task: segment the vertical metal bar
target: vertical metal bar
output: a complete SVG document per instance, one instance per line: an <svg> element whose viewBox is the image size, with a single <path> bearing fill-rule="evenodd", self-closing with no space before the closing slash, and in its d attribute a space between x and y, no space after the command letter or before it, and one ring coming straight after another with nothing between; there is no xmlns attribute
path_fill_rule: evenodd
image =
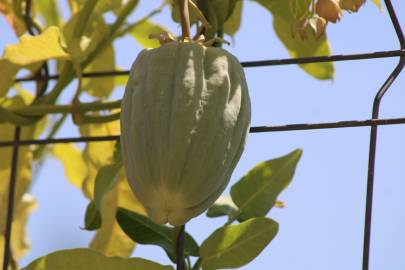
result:
<svg viewBox="0 0 405 270"><path fill-rule="evenodd" d="M378 126L371 126L369 153L368 172L367 185L366 204L364 230L363 253L363 259L362 270L369 270L370 254L371 229L373 198L374 177L375 169L375 163L377 140L377 134ZM404 67L405 63L405 58L401 57L399 63L379 90L374 99L372 113L372 119L378 119L380 104L383 97L396 78L400 73ZM398 38L401 48L404 49L405 41L403 33L396 15L390 0L385 0L385 3Z"/></svg>
<svg viewBox="0 0 405 270"><path fill-rule="evenodd" d="M19 146L17 143L20 139L21 128L16 126L14 134L14 141L15 143L13 147L11 166L10 178L8 198L7 212L6 225L5 238L4 249L3 266L3 270L7 270L10 262L11 254L11 248L10 243L11 245L12 224L14 211L14 200L16 184L17 173L18 159L18 152Z"/></svg>

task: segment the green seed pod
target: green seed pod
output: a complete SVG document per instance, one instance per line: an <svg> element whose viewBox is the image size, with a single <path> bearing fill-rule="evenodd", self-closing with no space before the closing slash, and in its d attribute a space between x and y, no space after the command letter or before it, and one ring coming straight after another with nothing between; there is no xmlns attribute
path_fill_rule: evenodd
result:
<svg viewBox="0 0 405 270"><path fill-rule="evenodd" d="M162 224L169 223L176 226L182 225L192 218L202 213L216 200L226 187L233 171L243 151L250 122L250 101L244 73L240 64L234 56L220 48L205 47L199 44L171 42L156 49L146 49L139 54L132 67L129 79L122 102L121 121L121 143L124 163L129 184L139 200L144 206L149 216L155 223Z"/></svg>

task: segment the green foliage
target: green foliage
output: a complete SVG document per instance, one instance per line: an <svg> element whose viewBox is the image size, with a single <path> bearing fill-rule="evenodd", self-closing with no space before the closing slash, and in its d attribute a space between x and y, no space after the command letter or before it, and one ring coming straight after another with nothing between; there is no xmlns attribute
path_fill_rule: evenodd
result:
<svg viewBox="0 0 405 270"><path fill-rule="evenodd" d="M268 245L278 232L278 224L274 221L267 218L262 217L250 219L237 225L229 225L218 229L203 242L200 248L200 254L202 261L202 266L203 270L227 269L240 267L248 263L258 256L263 249Z"/></svg>
<svg viewBox="0 0 405 270"><path fill-rule="evenodd" d="M207 210L206 215L208 217L213 218L227 216L229 221L232 222L235 217L237 221L242 222L248 219L248 218L241 213L238 208L233 202L231 197L221 197Z"/></svg>
<svg viewBox="0 0 405 270"><path fill-rule="evenodd" d="M225 33L231 36L234 36L241 26L242 16L243 0L238 0L240 1L236 1L234 8L231 13L227 20L226 20L224 24L223 29Z"/></svg>
<svg viewBox="0 0 405 270"><path fill-rule="evenodd" d="M136 242L140 244L151 245L157 245L164 249L170 259L174 262L176 261L175 244L175 230L171 227L164 225L158 225L145 216L135 213L123 208L119 208L116 217L121 227L127 235ZM186 233L184 251L186 256L198 256L199 252L198 244L195 241L190 235Z"/></svg>
<svg viewBox="0 0 405 270"><path fill-rule="evenodd" d="M155 23L153 17L164 11L165 5L173 2L168 0L143 17L130 16L137 7L140 0L67 0L70 12L62 12L60 0L32 0L33 7L30 20L38 35L28 36L25 18L25 0L0 0L0 11L20 41L16 44L6 46L0 61L0 140L12 140L15 125L22 125L22 139L33 139L43 137L53 138L63 124L66 117L52 124L46 116L50 113L72 114L75 119L88 117L88 123L75 121L81 136L106 136L119 134L119 122L99 110L109 110L113 115L121 101L101 102L110 97L116 88L125 85L129 76L115 77L81 78L82 72L102 72L116 69L114 42L120 38L130 36L143 47L154 48L160 46L159 40L149 38L149 34L159 34L171 31L166 26ZM137 258L127 259L112 256L127 257L131 255L136 242L142 244L152 244L162 247L174 263L176 256L174 252L176 228L154 224L145 214L145 210L128 185L117 145L113 142L93 142L81 149L73 144L57 144L50 148L21 146L19 150L17 184L15 198L15 212L11 245L12 261L18 262L29 250L25 228L30 214L36 206L36 200L28 194L32 181L32 165L41 166L45 157L50 154L60 161L65 171L67 181L80 190L89 201L85 217L85 229L96 231L88 249L64 250L37 259L24 269L30 270L73 269L114 269L118 270L135 269L169 270L174 268ZM190 234L186 234L185 255L199 257L193 269L201 267L207 270L239 267L252 261L274 237L278 229L277 222L264 217L276 205L279 194L290 184L303 151L297 150L285 156L259 163L231 188L231 198L217 201L206 213L208 217L226 217L227 221L204 241L200 248ZM332 54L325 32L328 21L317 14L310 0L250 0L259 4L272 15L275 32L292 57L307 57ZM234 37L243 25L243 10L246 6L243 0L194 0L189 2L192 24L199 24L206 39L220 37L224 34ZM51 73L60 73L55 85L50 84L44 96L38 99L14 82L16 75L22 71L32 76L37 75L45 61L50 63ZM332 79L335 73L332 62L300 65L309 75L321 80ZM0 181L0 255L3 251L8 181ZM12 148L0 148L0 179L9 179ZM364 4L362 0L348 1L352 8L341 8L353 13ZM80 82L75 93L65 93L66 87L76 79ZM76 103L66 105L57 103L62 93ZM79 103L84 92L94 99L89 103ZM170 10L174 20L179 22L179 13L176 6ZM373 0L374 4L381 10L381 0ZM105 23L106 12L113 22ZM36 85L36 91L44 83L38 81ZM53 69L53 61L57 63L57 71ZM175 36L179 36L178 29L174 29Z"/></svg>
<svg viewBox="0 0 405 270"><path fill-rule="evenodd" d="M276 159L266 161L258 164L251 170L231 188L231 194L233 202L239 207L239 211L247 217L258 217L265 216L275 204L278 196L288 185L291 181L295 171L298 162L302 154L302 150L296 150L287 155Z"/></svg>
<svg viewBox="0 0 405 270"><path fill-rule="evenodd" d="M26 270L73 270L71 269L80 270L112 270L110 269L119 270L173 270L172 266L164 266L144 259L138 258L125 259L118 257L107 257L93 250L81 248L82 249L63 250L55 252L37 259L24 268Z"/></svg>

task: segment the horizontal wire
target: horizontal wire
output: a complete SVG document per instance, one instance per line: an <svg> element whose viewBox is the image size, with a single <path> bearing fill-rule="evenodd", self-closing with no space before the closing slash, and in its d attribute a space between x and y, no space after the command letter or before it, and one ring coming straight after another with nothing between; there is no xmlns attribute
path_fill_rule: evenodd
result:
<svg viewBox="0 0 405 270"><path fill-rule="evenodd" d="M375 119L364 120L362 121L358 120L320 123L304 124L293 124L274 126L258 126L250 128L250 133L275 132L280 131L294 131L305 130L328 129L340 128L359 127L369 126L390 125L405 124L405 117L403 118ZM0 141L0 147L7 147L15 145L38 145L51 144L64 143L87 142L97 142L106 141L119 140L120 136L118 135L109 135L107 136L89 136L79 137L59 138L45 139L23 140L17 142L11 141Z"/></svg>
<svg viewBox="0 0 405 270"><path fill-rule="evenodd" d="M326 62L346 61L351 60L360 60L381 58L398 57L405 57L405 50L392 50L390 51L382 51L369 53L341 55L323 56L310 57L281 59L267 60L251 61L241 62L241 65L246 68L251 67L276 66L280 65L301 64L317 63ZM112 71L108 71L94 72L83 73L82 76L87 78L90 77L98 77L121 76L125 76L129 74L130 70L116 70ZM17 78L14 82L21 82L34 81L38 78L30 76L32 77L21 78ZM55 80L59 78L59 74L48 75L48 80Z"/></svg>

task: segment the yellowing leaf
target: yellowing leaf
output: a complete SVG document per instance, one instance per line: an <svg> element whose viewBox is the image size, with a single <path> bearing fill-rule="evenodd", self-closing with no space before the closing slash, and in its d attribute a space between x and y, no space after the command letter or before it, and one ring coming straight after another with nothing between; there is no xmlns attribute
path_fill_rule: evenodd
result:
<svg viewBox="0 0 405 270"><path fill-rule="evenodd" d="M132 253L135 243L122 231L115 218L117 207L123 207L128 208L138 213L145 214L145 210L144 209L134 196L125 179L122 177L117 186L105 196L101 213L102 217L102 226L97 232L91 243L90 247L101 252L107 256L115 256L128 257Z"/></svg>
<svg viewBox="0 0 405 270"><path fill-rule="evenodd" d="M132 29L131 29L130 33L138 43L142 46L146 48L155 48L160 47L160 42L156 39L150 39L149 36L151 34L159 34L165 32L169 32L168 30L161 26L152 22L149 20L142 20Z"/></svg>
<svg viewBox="0 0 405 270"><path fill-rule="evenodd" d="M173 270L172 266L164 266L151 261L139 258L133 258L127 259L116 257L106 257L95 251L88 249L73 249L71 250L64 250L55 252L40 258L31 263L22 269L25 270L74 270L112 270L110 269L119 270Z"/></svg>
<svg viewBox="0 0 405 270"><path fill-rule="evenodd" d="M80 189L81 189L84 181L88 173L88 169L82 156L82 154L78 147L73 144L55 144L52 149L52 154L59 160L60 160L64 167L65 173L68 181L75 186Z"/></svg>
<svg viewBox="0 0 405 270"><path fill-rule="evenodd" d="M0 76L0 97L5 95L9 87L13 84L15 76L19 69L28 67L33 64L37 64L49 59L68 59L70 55L66 53L62 47L61 37L59 29L56 27L49 27L40 35L33 37L29 35L23 35L20 40L19 44L6 46L2 57L0 60L0 68L2 72L2 76Z"/></svg>
<svg viewBox="0 0 405 270"><path fill-rule="evenodd" d="M27 238L26 225L29 215L36 207L36 201L30 195L26 194L23 197L21 202L15 210L15 214L12 226L13 227L11 241L11 251L12 259L13 263L16 263L27 254L30 248L29 242ZM4 255L4 243L5 239L3 234L0 234L0 253ZM0 257L0 265L4 264L3 263L3 256Z"/></svg>
<svg viewBox="0 0 405 270"><path fill-rule="evenodd" d="M277 34L286 47L291 57L295 58L304 57L321 56L330 55L331 51L325 35L324 35L317 40L313 35L308 35L308 39L301 41L298 36L292 37L290 30L291 29L290 25L287 21L282 18L278 16L274 16L274 27ZM329 62L325 63L301 64L300 63L300 67L309 74L318 79L323 80L332 79L334 74L334 68L333 63Z"/></svg>
<svg viewBox="0 0 405 270"><path fill-rule="evenodd" d="M34 1L35 6L36 8L42 16L47 26L56 25L54 26L59 26L61 22L61 17L59 13L58 2L57 0L43 0L39 1Z"/></svg>
<svg viewBox="0 0 405 270"><path fill-rule="evenodd" d="M121 171L119 177L118 184L110 191L106 195L103 202L101 211L102 221L102 226L96 233L90 245L90 247L101 252L106 255L111 256L120 256L125 257L130 255L134 247L134 243L124 234L116 222L115 219L116 208L119 206L128 208L139 213L144 213L144 209L134 196L125 179L123 171ZM88 174L83 186L83 191L89 199L93 199L94 184L97 172L102 166L113 163L113 155L116 141L108 141L106 142L95 142L87 143L83 155L88 167ZM80 132L82 136L94 136L115 135L119 134L119 121L109 122L111 123L99 124L89 124L80 126Z"/></svg>
<svg viewBox="0 0 405 270"><path fill-rule="evenodd" d="M16 45L9 45L5 48L3 57L7 60L16 65L21 66L26 66L35 63L44 61L48 59L55 58L61 58L68 59L69 56L62 47L60 32L59 28L55 27L49 27L40 35L34 37L29 35L23 35L20 39L20 43Z"/></svg>
<svg viewBox="0 0 405 270"><path fill-rule="evenodd" d="M26 193L31 183L31 171L32 153L27 146L20 146L18 151L17 174L14 205L15 213L13 217L13 232L11 244L13 259L18 260L28 251L29 247L25 231L25 227L29 214L35 206L35 201L29 196ZM12 147L2 147L0 150L0 212L0 247L1 255L4 242L4 236L8 201L9 183L11 171ZM16 96L12 98L0 98L0 106L8 109L18 107L24 105L24 100L29 100L30 98L26 92L21 96ZM13 140L15 127L9 124L0 124L0 140ZM23 127L21 130L21 139L33 139L37 135L36 131L38 128L36 124L35 126Z"/></svg>
<svg viewBox="0 0 405 270"><path fill-rule="evenodd" d="M93 96L98 97L108 97L111 93L114 88L114 84L115 80L113 76L106 76L104 77L99 77L88 79L83 79L83 83L82 88L88 93ZM85 70L85 72L91 72L110 71L115 69L115 55L114 50L112 45L108 45L104 50L95 60L93 60Z"/></svg>
<svg viewBox="0 0 405 270"><path fill-rule="evenodd" d="M381 1L379 0L372 0L373 3L377 6L379 10L383 10L382 9Z"/></svg>
<svg viewBox="0 0 405 270"><path fill-rule="evenodd" d="M91 163L95 165L97 169L102 166L107 164L112 163L113 154L116 141L105 141L103 142L93 142L87 143L84 153L84 158ZM120 134L119 121L116 121L103 124L87 124L79 126L80 134L83 136L100 136L115 135Z"/></svg>
<svg viewBox="0 0 405 270"><path fill-rule="evenodd" d="M86 26L83 34L80 38L73 38L73 31L82 13L78 12L66 23L63 29L63 32L68 44L68 49L71 53L75 63L79 64L94 50L96 46L105 35L108 34L108 28L101 14L97 13L92 14L88 24ZM114 88L114 77L110 76L104 76L106 77L87 78L83 79L82 86L83 90L89 94L96 97L108 97ZM109 44L84 70L84 72L110 71L115 69L115 53L112 44Z"/></svg>
<svg viewBox="0 0 405 270"><path fill-rule="evenodd" d="M275 31L279 38L287 49L292 58L302 57L323 56L331 54L331 50L325 35L318 39L316 39L313 35L309 35L308 39L304 41L301 40L297 34L294 38L291 31L296 20L290 8L290 1L279 1L253 0L260 4L270 12L273 14L273 23ZM334 75L334 68L333 63L329 62L324 63L304 64L300 65L307 73L316 78L321 80L332 79Z"/></svg>

